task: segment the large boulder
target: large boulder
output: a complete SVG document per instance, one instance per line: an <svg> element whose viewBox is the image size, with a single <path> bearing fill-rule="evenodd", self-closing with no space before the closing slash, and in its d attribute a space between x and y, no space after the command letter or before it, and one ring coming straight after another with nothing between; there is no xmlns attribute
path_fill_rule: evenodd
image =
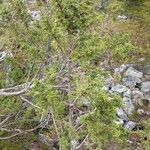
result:
<svg viewBox="0 0 150 150"><path fill-rule="evenodd" d="M130 76L134 77L141 78L143 77L143 73L139 71L132 67L129 67L125 73L125 76Z"/></svg>
<svg viewBox="0 0 150 150"><path fill-rule="evenodd" d="M136 85L141 83L142 82L140 78L135 76L127 76L122 79L123 85L124 85L130 88L134 88Z"/></svg>

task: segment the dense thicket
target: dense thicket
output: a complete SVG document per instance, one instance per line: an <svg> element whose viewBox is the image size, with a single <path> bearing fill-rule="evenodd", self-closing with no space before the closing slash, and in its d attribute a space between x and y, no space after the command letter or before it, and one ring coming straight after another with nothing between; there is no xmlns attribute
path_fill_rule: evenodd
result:
<svg viewBox="0 0 150 150"><path fill-rule="evenodd" d="M13 150L28 149L31 143L35 142L42 135L50 141L49 149L56 147L62 150L93 149L107 149L111 144L117 149L127 149L128 145L125 139L128 134L120 126L115 123L116 115L116 108L122 105L118 97L109 97L105 92L103 88L103 78L109 75L101 69L101 62L106 67L120 63L134 61L141 56L146 58L149 57L149 46L148 42L150 38L149 33L149 21L150 3L147 1L112 0L114 1L69 0L53 0L46 2L38 0L35 4L23 2L19 0L6 1L0 2L0 36L1 52L6 57L0 57L0 87L0 149ZM40 17L36 20L31 14L32 10L40 12ZM124 21L118 21L117 15L126 15L128 19ZM26 142L29 137L31 142Z"/></svg>

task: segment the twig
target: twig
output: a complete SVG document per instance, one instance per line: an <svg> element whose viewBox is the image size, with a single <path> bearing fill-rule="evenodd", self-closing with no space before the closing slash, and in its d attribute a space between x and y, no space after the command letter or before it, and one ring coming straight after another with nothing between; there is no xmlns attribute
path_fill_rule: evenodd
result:
<svg viewBox="0 0 150 150"><path fill-rule="evenodd" d="M84 139L80 144L81 145L78 145L75 149L75 150L79 150L83 145L86 141L89 136L89 134L87 134L87 135Z"/></svg>
<svg viewBox="0 0 150 150"><path fill-rule="evenodd" d="M32 71L35 64L35 61L33 61L33 63L28 73L28 78L27 76L26 85L29 81L30 77Z"/></svg>
<svg viewBox="0 0 150 150"><path fill-rule="evenodd" d="M0 127L9 120L12 116L12 114L10 114L0 123Z"/></svg>
<svg viewBox="0 0 150 150"><path fill-rule="evenodd" d="M0 96L17 96L21 95L25 93L31 88L32 88L32 85L34 81L37 77L39 73L41 68L42 68L43 64L44 63L41 63L34 77L32 78L31 82L27 82L23 84L10 88L2 89L0 89ZM15 90L19 90L15 88L20 88L22 86L23 89L18 91L9 92L7 91ZM24 85L24 89L23 87Z"/></svg>
<svg viewBox="0 0 150 150"><path fill-rule="evenodd" d="M51 113L54 125L58 138L59 138L59 133L58 129L55 118L53 112L52 108L50 108L50 113Z"/></svg>
<svg viewBox="0 0 150 150"><path fill-rule="evenodd" d="M0 140L5 140L10 139L21 134L23 134L22 131L21 133L17 133L10 136L4 137L0 137Z"/></svg>
<svg viewBox="0 0 150 150"><path fill-rule="evenodd" d="M13 92L5 92L0 90L0 96L17 96L25 93L26 91L27 93L28 88L26 88L24 89L19 91Z"/></svg>
<svg viewBox="0 0 150 150"><path fill-rule="evenodd" d="M19 130L21 129L17 129L13 130L16 131L20 132L6 137L0 137L0 140L5 140L10 139L14 137L22 134L26 134L30 132L32 132L36 130L41 127L41 123L42 124L41 122L39 125L34 128L23 131ZM2 127L2 129L3 129L3 128Z"/></svg>
<svg viewBox="0 0 150 150"><path fill-rule="evenodd" d="M20 96L21 99L34 107L38 108L39 109L43 109L39 107L34 104L22 96Z"/></svg>

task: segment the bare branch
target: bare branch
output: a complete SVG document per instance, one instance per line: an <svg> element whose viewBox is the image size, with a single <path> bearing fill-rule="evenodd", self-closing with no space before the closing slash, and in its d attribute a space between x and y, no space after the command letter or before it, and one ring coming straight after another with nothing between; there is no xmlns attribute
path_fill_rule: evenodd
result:
<svg viewBox="0 0 150 150"><path fill-rule="evenodd" d="M30 89L33 87L32 85L34 81L37 77L39 73L41 68L42 68L43 64L42 62L39 66L38 70L37 71L34 76L30 82L26 82L26 83L12 87L4 89L0 89L0 96L18 96L24 94ZM28 81L28 79L26 80Z"/></svg>
<svg viewBox="0 0 150 150"><path fill-rule="evenodd" d="M87 134L87 135L84 139L80 144L81 145L79 145L74 149L77 150L81 149L81 148L86 141L89 136L89 134Z"/></svg>
<svg viewBox="0 0 150 150"><path fill-rule="evenodd" d="M30 78L31 73L35 64L35 61L33 61L32 65L28 73L28 77L27 78L26 83L28 83Z"/></svg>
<svg viewBox="0 0 150 150"><path fill-rule="evenodd" d="M21 99L34 107L38 108L39 109L43 109L39 107L34 104L22 96L20 96Z"/></svg>
<svg viewBox="0 0 150 150"><path fill-rule="evenodd" d="M0 90L0 96L17 96L25 93L26 91L27 93L28 88L26 88L24 89L19 91L13 92L6 92L2 90ZM7 89L6 88L6 90L7 90Z"/></svg>
<svg viewBox="0 0 150 150"><path fill-rule="evenodd" d="M23 133L21 132L19 133L17 133L10 136L4 137L0 137L0 140L5 140L10 139Z"/></svg>
<svg viewBox="0 0 150 150"><path fill-rule="evenodd" d="M0 123L0 127L8 121L12 116L12 114L10 114Z"/></svg>
<svg viewBox="0 0 150 150"><path fill-rule="evenodd" d="M0 140L5 140L10 139L17 136L22 134L26 134L30 132L32 132L38 129L39 127L40 129L43 124L44 123L46 123L44 122L46 121L42 122L34 128L22 131L23 130L18 129L10 130L5 128L1 128L1 130L5 131L3 130L10 132L14 131L19 132L14 134L13 134L9 136L4 137L0 137Z"/></svg>
<svg viewBox="0 0 150 150"><path fill-rule="evenodd" d="M49 109L52 116L54 126L58 137L59 137L59 133L58 129L54 115L53 110L51 107L50 109Z"/></svg>

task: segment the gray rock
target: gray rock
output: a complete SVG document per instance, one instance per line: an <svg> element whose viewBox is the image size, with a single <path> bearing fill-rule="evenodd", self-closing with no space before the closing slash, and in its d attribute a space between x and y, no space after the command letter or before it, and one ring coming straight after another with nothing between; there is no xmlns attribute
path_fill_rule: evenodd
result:
<svg viewBox="0 0 150 150"><path fill-rule="evenodd" d="M141 88L142 92L150 92L150 81L145 81L147 82L143 82L141 85Z"/></svg>
<svg viewBox="0 0 150 150"><path fill-rule="evenodd" d="M71 141L71 150L75 150L75 149L77 146L78 145L78 141L74 139L74 140Z"/></svg>
<svg viewBox="0 0 150 150"><path fill-rule="evenodd" d="M108 87L108 88L113 86L114 84L114 79L111 75L110 77L106 78L104 81L105 86Z"/></svg>
<svg viewBox="0 0 150 150"><path fill-rule="evenodd" d="M128 119L127 115L123 109L121 108L117 108L117 112L116 110L117 114L117 115L120 119L125 120L127 121Z"/></svg>
<svg viewBox="0 0 150 150"><path fill-rule="evenodd" d="M126 70L127 66L127 65L122 64L119 68L115 68L114 73L115 74L122 73Z"/></svg>
<svg viewBox="0 0 150 150"><path fill-rule="evenodd" d="M125 81L123 84L123 85L128 87L132 89L135 87L136 83L137 82L131 81Z"/></svg>
<svg viewBox="0 0 150 150"><path fill-rule="evenodd" d="M111 90L114 92L121 93L122 93L128 90L128 88L127 87L120 84L116 84L118 85L113 86Z"/></svg>
<svg viewBox="0 0 150 150"><path fill-rule="evenodd" d="M150 65L146 65L144 68L145 74L150 75Z"/></svg>
<svg viewBox="0 0 150 150"><path fill-rule="evenodd" d="M139 115L145 114L145 111L142 109L138 109L137 112Z"/></svg>
<svg viewBox="0 0 150 150"><path fill-rule="evenodd" d="M138 59L138 62L142 62L145 61L145 58L142 58L142 57Z"/></svg>
<svg viewBox="0 0 150 150"><path fill-rule="evenodd" d="M131 90L129 89L123 93L123 97L126 97L131 98Z"/></svg>
<svg viewBox="0 0 150 150"><path fill-rule="evenodd" d="M138 109L137 112L139 115L150 115L150 111L147 111L143 109Z"/></svg>
<svg viewBox="0 0 150 150"><path fill-rule="evenodd" d="M136 122L130 121L126 123L124 127L128 130L131 131L136 127Z"/></svg>
<svg viewBox="0 0 150 150"><path fill-rule="evenodd" d="M82 105L89 107L90 105L90 101L86 99L83 99L82 101Z"/></svg>
<svg viewBox="0 0 150 150"><path fill-rule="evenodd" d="M132 67L129 67L125 73L125 76L130 76L134 77L141 78L143 77L143 73L139 71Z"/></svg>
<svg viewBox="0 0 150 150"><path fill-rule="evenodd" d="M29 0L28 2L32 4L34 4L38 1L34 0Z"/></svg>
<svg viewBox="0 0 150 150"><path fill-rule="evenodd" d="M137 84L140 85L140 83L143 81L141 79L133 76L127 76L122 79L123 85L127 86L128 88L133 89L135 88ZM139 87L139 88L140 88L141 87Z"/></svg>
<svg viewBox="0 0 150 150"><path fill-rule="evenodd" d="M13 57L13 54L9 51L4 51L0 52L0 62L4 60L6 58Z"/></svg>
<svg viewBox="0 0 150 150"><path fill-rule="evenodd" d="M142 82L150 81L150 75L144 75L142 79Z"/></svg>
<svg viewBox="0 0 150 150"><path fill-rule="evenodd" d="M123 21L128 19L128 17L124 15L118 15L117 19L118 17L118 20Z"/></svg>
<svg viewBox="0 0 150 150"><path fill-rule="evenodd" d="M129 81L133 81L137 83L141 83L142 81L139 77L133 76L127 76L123 78L122 81L125 82Z"/></svg>
<svg viewBox="0 0 150 150"><path fill-rule="evenodd" d="M0 52L0 61L1 61L6 57L7 53L5 52Z"/></svg>
<svg viewBox="0 0 150 150"><path fill-rule="evenodd" d="M144 93L144 99L149 101L150 103L150 92L146 92L148 93Z"/></svg>
<svg viewBox="0 0 150 150"><path fill-rule="evenodd" d="M143 81L139 78L134 76L127 76L122 79L124 85L125 85L132 88L133 87L137 84L135 83L140 83Z"/></svg>
<svg viewBox="0 0 150 150"><path fill-rule="evenodd" d="M41 18L40 11L30 11L29 9L29 13L33 20L40 20Z"/></svg>
<svg viewBox="0 0 150 150"><path fill-rule="evenodd" d="M150 112L148 111L145 112L146 115L150 115Z"/></svg>
<svg viewBox="0 0 150 150"><path fill-rule="evenodd" d="M131 99L126 97L123 97L123 101L122 99L123 105L123 107L124 111L128 114L126 115L131 115L132 113L132 111L133 113L135 109Z"/></svg>
<svg viewBox="0 0 150 150"><path fill-rule="evenodd" d="M80 124L80 120L81 120L80 116L78 117L77 117L76 121L75 121L78 126Z"/></svg>
<svg viewBox="0 0 150 150"><path fill-rule="evenodd" d="M124 124L124 120L119 118L118 117L116 121L115 119L115 123L118 125L123 125Z"/></svg>
<svg viewBox="0 0 150 150"><path fill-rule="evenodd" d="M143 106L143 101L144 97L143 92L142 92L137 89L135 90L133 90L132 93L132 99L134 104L137 105Z"/></svg>
<svg viewBox="0 0 150 150"><path fill-rule="evenodd" d="M102 89L103 90L106 92L108 92L109 91L109 87L105 86L103 86Z"/></svg>
<svg viewBox="0 0 150 150"><path fill-rule="evenodd" d="M23 3L28 4L34 4L38 1L36 0L22 0Z"/></svg>

